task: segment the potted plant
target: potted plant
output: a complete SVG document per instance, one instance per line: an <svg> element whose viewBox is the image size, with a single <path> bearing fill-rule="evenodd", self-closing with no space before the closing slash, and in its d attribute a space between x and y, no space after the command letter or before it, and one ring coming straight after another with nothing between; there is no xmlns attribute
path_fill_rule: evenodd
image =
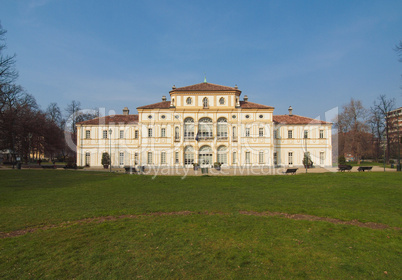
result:
<svg viewBox="0 0 402 280"><path fill-rule="evenodd" d="M110 162L110 157L108 153L106 152L107 153L103 153L102 156L101 163L106 170L109 166Z"/></svg>
<svg viewBox="0 0 402 280"><path fill-rule="evenodd" d="M197 163L193 163L194 172L195 171L197 171L199 167L199 164Z"/></svg>
<svg viewBox="0 0 402 280"><path fill-rule="evenodd" d="M214 168L217 170L221 170L221 163L219 162L215 162L214 164Z"/></svg>

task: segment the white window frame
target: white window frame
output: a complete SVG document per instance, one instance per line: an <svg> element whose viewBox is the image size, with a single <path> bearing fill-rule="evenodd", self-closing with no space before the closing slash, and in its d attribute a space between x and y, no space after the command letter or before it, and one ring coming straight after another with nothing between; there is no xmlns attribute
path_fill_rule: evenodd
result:
<svg viewBox="0 0 402 280"><path fill-rule="evenodd" d="M148 128L148 137L154 137L152 135L153 133L152 128Z"/></svg>
<svg viewBox="0 0 402 280"><path fill-rule="evenodd" d="M91 131L90 130L86 130L86 139L90 139L91 137Z"/></svg>
<svg viewBox="0 0 402 280"><path fill-rule="evenodd" d="M107 130L103 130L103 139L108 139L108 131Z"/></svg>
<svg viewBox="0 0 402 280"><path fill-rule="evenodd" d="M233 151L232 156L232 163L235 164L237 163L237 152L235 151Z"/></svg>
<svg viewBox="0 0 402 280"><path fill-rule="evenodd" d="M324 130L320 130L319 133L319 138L322 139L324 138Z"/></svg>
<svg viewBox="0 0 402 280"><path fill-rule="evenodd" d="M90 166L90 152L86 152L85 155L85 164L86 166Z"/></svg>
<svg viewBox="0 0 402 280"><path fill-rule="evenodd" d="M163 151L161 153L161 164L166 164L166 153L167 152Z"/></svg>
<svg viewBox="0 0 402 280"><path fill-rule="evenodd" d="M124 139L124 130L120 130L120 131L119 135L120 133L119 137L120 135L120 139Z"/></svg>
<svg viewBox="0 0 402 280"><path fill-rule="evenodd" d="M259 137L264 137L264 128L259 128Z"/></svg>
<svg viewBox="0 0 402 280"><path fill-rule="evenodd" d="M245 137L250 137L250 128L246 127L245 130Z"/></svg>
<svg viewBox="0 0 402 280"><path fill-rule="evenodd" d="M248 151L246 151L245 154L245 162L246 164L250 164L251 162L251 153Z"/></svg>
<svg viewBox="0 0 402 280"><path fill-rule="evenodd" d="M135 137L133 138L138 139L139 137L139 131L137 130L135 130Z"/></svg>
<svg viewBox="0 0 402 280"><path fill-rule="evenodd" d="M325 152L320 152L320 165L324 165L325 163Z"/></svg>
<svg viewBox="0 0 402 280"><path fill-rule="evenodd" d="M175 164L179 164L179 152L175 152Z"/></svg>
<svg viewBox="0 0 402 280"><path fill-rule="evenodd" d="M153 163L152 156L153 158L152 152L148 152L147 155L147 164L152 164Z"/></svg>
<svg viewBox="0 0 402 280"><path fill-rule="evenodd" d="M288 152L288 165L293 165L293 152Z"/></svg>
<svg viewBox="0 0 402 280"><path fill-rule="evenodd" d="M259 153L259 164L263 164L264 162L264 153L265 152L261 151Z"/></svg>
<svg viewBox="0 0 402 280"><path fill-rule="evenodd" d="M166 128L161 128L161 137L166 137Z"/></svg>
<svg viewBox="0 0 402 280"><path fill-rule="evenodd" d="M227 147L225 146L220 146L219 148L218 146L217 153L217 162L220 162L222 164L227 164Z"/></svg>
<svg viewBox="0 0 402 280"><path fill-rule="evenodd" d="M203 101L203 108L209 108L209 102L207 97L204 97L202 103Z"/></svg>
<svg viewBox="0 0 402 280"><path fill-rule="evenodd" d="M119 164L120 166L124 166L124 152L120 152L119 155Z"/></svg>
<svg viewBox="0 0 402 280"><path fill-rule="evenodd" d="M225 118L219 118L217 122L217 135L218 139L227 139L228 137L228 130L227 119Z"/></svg>
<svg viewBox="0 0 402 280"><path fill-rule="evenodd" d="M293 139L293 130L288 130L288 139Z"/></svg>

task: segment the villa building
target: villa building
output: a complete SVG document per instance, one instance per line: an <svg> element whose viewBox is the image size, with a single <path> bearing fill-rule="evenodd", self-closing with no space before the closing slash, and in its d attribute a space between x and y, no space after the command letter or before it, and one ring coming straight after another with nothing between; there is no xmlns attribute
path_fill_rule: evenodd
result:
<svg viewBox="0 0 402 280"><path fill-rule="evenodd" d="M300 116L293 115L291 106L288 115L274 115L274 107L259 104L248 101L247 95L240 101L241 92L238 88L218 85L205 82L198 84L177 88L173 86L170 92L170 102L164 95L161 102L136 108L139 114L129 114L127 107L123 109L123 115L105 116L77 124L77 165L82 166L100 167L103 153L111 153L112 167L123 166L192 167L195 162L202 167L211 167L216 161L227 167L252 166L302 166L304 156L307 152L315 166L332 166L331 123Z"/></svg>

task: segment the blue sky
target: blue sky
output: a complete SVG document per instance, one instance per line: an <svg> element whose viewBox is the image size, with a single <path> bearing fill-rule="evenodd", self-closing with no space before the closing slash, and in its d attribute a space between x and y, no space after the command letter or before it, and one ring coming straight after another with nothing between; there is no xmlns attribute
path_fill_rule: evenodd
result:
<svg viewBox="0 0 402 280"><path fill-rule="evenodd" d="M27 0L0 0L0 21L7 34L8 54L17 53L17 68L20 74L18 82L37 99L43 109L51 102L56 102L63 110L71 100L79 100L84 108L105 107L107 112L114 109L118 114L127 105L133 114L136 107L161 101L162 95L167 95L172 86L180 87L203 82L205 72L208 82L229 86L237 84L243 95L248 95L250 101L275 107L275 114L285 114L290 104L294 114L315 117L337 106L341 106L349 101L351 97L362 100L368 108L381 93L397 99L397 107L402 106L402 66L393 48L402 38L402 1L175 1Z"/></svg>

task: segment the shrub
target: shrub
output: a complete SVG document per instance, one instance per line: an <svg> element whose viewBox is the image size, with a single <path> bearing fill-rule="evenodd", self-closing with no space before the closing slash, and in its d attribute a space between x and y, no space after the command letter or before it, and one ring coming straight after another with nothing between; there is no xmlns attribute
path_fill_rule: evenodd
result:
<svg viewBox="0 0 402 280"><path fill-rule="evenodd" d="M346 164L346 160L344 156L342 155L338 157L338 163L339 165L343 165Z"/></svg>
<svg viewBox="0 0 402 280"><path fill-rule="evenodd" d="M107 152L102 154L101 164L104 165L109 165L110 163L110 157L108 153Z"/></svg>

